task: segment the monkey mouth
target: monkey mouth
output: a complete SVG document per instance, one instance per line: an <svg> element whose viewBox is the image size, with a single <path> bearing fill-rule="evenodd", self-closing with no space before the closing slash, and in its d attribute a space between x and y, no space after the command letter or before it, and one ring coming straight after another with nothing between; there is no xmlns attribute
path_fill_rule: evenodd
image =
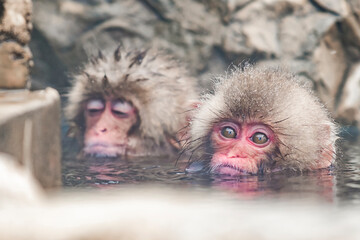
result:
<svg viewBox="0 0 360 240"><path fill-rule="evenodd" d="M112 144L97 142L93 143L90 143L86 144L83 150L85 156L99 158L115 158L126 154L126 149L127 149L126 145L122 144Z"/></svg>
<svg viewBox="0 0 360 240"><path fill-rule="evenodd" d="M250 172L232 165L228 164L222 164L220 165L219 165L211 171L213 172L213 173L221 175L235 176L248 175L254 174Z"/></svg>

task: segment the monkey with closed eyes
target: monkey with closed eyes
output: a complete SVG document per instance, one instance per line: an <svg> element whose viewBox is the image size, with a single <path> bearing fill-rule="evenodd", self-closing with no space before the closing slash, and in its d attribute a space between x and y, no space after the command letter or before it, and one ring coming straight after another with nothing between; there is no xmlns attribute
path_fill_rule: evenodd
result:
<svg viewBox="0 0 360 240"><path fill-rule="evenodd" d="M83 68L81 72L73 77L73 85L68 96L68 103L65 109L65 115L70 123L71 129L80 141L82 147L81 156L104 157L164 155L175 154L180 146L178 141L179 133L187 124L187 111L197 98L196 81L187 73L186 69L169 55L155 49L126 51L119 47L112 54L104 54L99 51L99 56L90 60Z"/></svg>

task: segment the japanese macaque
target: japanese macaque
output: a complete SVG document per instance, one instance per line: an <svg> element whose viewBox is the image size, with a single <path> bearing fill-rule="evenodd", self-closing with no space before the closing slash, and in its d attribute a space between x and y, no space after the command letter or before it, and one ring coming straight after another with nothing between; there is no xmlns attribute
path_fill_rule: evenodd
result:
<svg viewBox="0 0 360 240"><path fill-rule="evenodd" d="M187 171L195 171L202 163L212 172L218 174L236 176L247 174L260 174L288 169L297 170L311 170L329 167L333 163L336 153L335 142L337 138L337 127L319 100L292 75L279 69L267 69L246 65L242 70L236 67L227 76L219 78L214 87L214 93L205 95L202 102L195 112L190 131L191 138L186 147L192 152L192 161Z"/></svg>
<svg viewBox="0 0 360 240"><path fill-rule="evenodd" d="M107 157L130 156L160 155L174 153L180 145L177 139L182 130L187 124L187 111L197 97L195 80L188 75L184 67L171 57L156 50L134 51L127 52L118 47L113 54L105 55L100 52L98 57L94 58L84 66L83 72L74 77L74 85L69 93L68 104L65 110L66 117L70 122L72 132L76 133L82 144L82 151L80 156Z"/></svg>

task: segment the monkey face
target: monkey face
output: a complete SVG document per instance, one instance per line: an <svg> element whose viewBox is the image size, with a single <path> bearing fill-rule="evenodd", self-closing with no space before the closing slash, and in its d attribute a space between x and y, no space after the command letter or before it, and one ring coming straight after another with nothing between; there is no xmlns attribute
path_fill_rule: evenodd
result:
<svg viewBox="0 0 360 240"><path fill-rule="evenodd" d="M125 155L129 147L128 144L128 134L132 127L137 121L137 110L131 103L124 100L115 99L117 100L90 99L85 104L84 109L85 123L84 146L83 150L84 154L97 157L115 157L121 155Z"/></svg>
<svg viewBox="0 0 360 240"><path fill-rule="evenodd" d="M258 173L258 167L263 160L267 158L267 154L272 152L275 147L275 136L272 130L266 125L259 123L242 123L227 121L223 121L223 122L216 124L213 129L211 136L211 143L215 153L213 155L211 161L211 168L213 172L221 174L232 175L230 176L242 175L248 173Z"/></svg>

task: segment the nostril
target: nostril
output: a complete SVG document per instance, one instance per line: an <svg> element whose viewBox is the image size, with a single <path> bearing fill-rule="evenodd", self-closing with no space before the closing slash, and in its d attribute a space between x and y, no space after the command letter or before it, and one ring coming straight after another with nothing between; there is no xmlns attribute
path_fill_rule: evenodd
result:
<svg viewBox="0 0 360 240"><path fill-rule="evenodd" d="M100 132L106 132L108 130L105 128L101 129L100 128Z"/></svg>

